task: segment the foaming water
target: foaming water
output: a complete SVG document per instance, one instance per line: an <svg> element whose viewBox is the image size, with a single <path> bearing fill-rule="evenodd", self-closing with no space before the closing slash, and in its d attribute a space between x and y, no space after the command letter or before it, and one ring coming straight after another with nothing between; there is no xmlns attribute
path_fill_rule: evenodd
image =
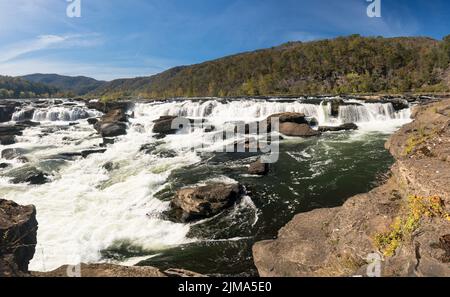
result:
<svg viewBox="0 0 450 297"><path fill-rule="evenodd" d="M85 119L100 116L99 112L90 110L79 104L75 106L51 106L37 107L31 112L29 108L17 111L13 117L13 122L29 119L40 122L40 126L26 129L22 136L17 137L18 143L7 147L23 149L30 162L27 166L34 166L51 174L49 183L37 186L11 184L7 175L9 171L25 166L21 162L1 160L10 163L11 167L0 173L0 197L16 201L21 204L34 204L37 208L37 219L39 224L36 254L30 264L30 270L48 271L65 264L76 264L83 262L107 261L101 252L124 244L137 247L144 251L160 251L171 247L204 240L229 240L218 236L198 238L189 234L193 225L172 223L158 216L169 207L169 203L156 198L158 192L172 185L170 177L173 172L203 162L200 151L211 151L224 144L215 142L201 129L196 129L193 133L170 135L163 140L156 140L152 132L153 120L165 115L173 115L206 119L220 131L230 122L239 121L252 122L261 120L272 114L283 112L300 112L317 119L320 125L335 125L351 121L357 123L361 129L342 141L361 141L367 133L378 132L389 133L410 120L410 110L396 112L391 104L367 104L340 106L340 118L332 118L330 102L316 104L303 101L281 102L274 100L254 100L226 101L211 99L212 100L160 102L136 104L133 110L135 117L130 120L128 134L117 138L114 144L106 146L106 153L91 155L87 158L61 159L59 155L100 147L102 139ZM246 196L228 215L233 221L232 226L243 226L247 231L265 222L251 197ZM331 158L315 160L316 151L312 148L297 152L288 152L292 160L306 164L314 159L308 175L294 178L292 184L304 182L307 177L311 180L324 174ZM216 182L234 183L239 179L221 172L209 174L197 183ZM155 144L161 150L174 152L171 157L142 153L139 148L147 144ZM326 142L321 144L320 154L328 154L332 147ZM242 233L230 234L229 239L251 236L250 230ZM114 170L108 171L104 165L108 163L113 164ZM141 257L132 257L124 262L133 262ZM293 213L297 202L291 202L290 208ZM299 140L287 139L286 143L294 142ZM209 222L217 223L218 217ZM293 178L298 173L292 172ZM77 125L69 124L77 121Z"/></svg>

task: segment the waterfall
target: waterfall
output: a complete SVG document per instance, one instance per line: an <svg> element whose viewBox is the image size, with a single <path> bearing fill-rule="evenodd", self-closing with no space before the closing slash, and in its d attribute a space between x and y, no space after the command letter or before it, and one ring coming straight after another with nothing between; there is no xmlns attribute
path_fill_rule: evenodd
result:
<svg viewBox="0 0 450 297"><path fill-rule="evenodd" d="M410 115L409 109L396 112L391 103L355 103L351 105L340 106L339 112L339 116L335 118L331 116L331 103L325 99L319 104L308 103L308 100L303 101L281 102L274 101L247 99L249 100L231 101L222 101L216 100L200 101L164 102L136 104L134 112L138 115L147 116L153 119L157 118L161 116L172 115L193 118L204 118L215 124L221 124L229 122L238 121L252 122L262 120L273 114L288 112L294 112L303 113L308 117L312 117L317 119L320 125L337 125L350 122L359 123L382 121L401 119L409 119Z"/></svg>
<svg viewBox="0 0 450 297"><path fill-rule="evenodd" d="M404 110L396 112L392 104L390 103L365 103L361 105L352 105L340 106L339 113L339 118L340 122L345 123L359 123L381 121L387 121L401 119L409 119L410 115L409 109Z"/></svg>
<svg viewBox="0 0 450 297"><path fill-rule="evenodd" d="M101 113L92 110L88 110L84 108L80 107L51 107L53 108L37 109L29 109L31 108L20 110L15 112L12 117L12 121L16 121L32 120L37 122L54 121L75 121L92 117L96 117L101 115Z"/></svg>

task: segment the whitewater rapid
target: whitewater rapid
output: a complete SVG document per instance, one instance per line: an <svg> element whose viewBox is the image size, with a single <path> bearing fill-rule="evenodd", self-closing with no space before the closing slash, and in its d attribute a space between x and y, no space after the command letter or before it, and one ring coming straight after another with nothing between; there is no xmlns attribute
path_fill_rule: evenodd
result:
<svg viewBox="0 0 450 297"><path fill-rule="evenodd" d="M381 103L341 106L339 118L331 117L330 104L312 104L298 101L286 102L259 100L225 101L213 99L209 100L137 103L129 113L135 115L130 121L127 135L118 137L114 144L108 145L106 152L72 160L57 160L54 156L63 153L80 151L98 146L103 140L87 122L88 118L101 116L98 111L88 109L79 102L76 106L36 107L34 111L20 110L13 115L13 121L29 119L40 122L41 126L27 128L14 145L0 146L0 150L4 148L20 148L25 150L30 163L51 173L51 182L38 186L10 184L8 177L0 176L0 197L22 204L32 204L36 206L39 225L36 252L29 269L37 271L48 271L65 264L103 261L102 251L126 246L149 251L158 250L199 240L187 236L191 225L174 223L162 219L159 215L169 207L169 202L155 198L155 194L170 185L169 176L175 170L202 162L201 155L191 147L215 147L219 145L206 136L202 129L197 129L190 134L169 135L164 140L156 140L152 132L153 120L165 115L173 115L206 119L219 131L229 122L239 121L252 122L261 120L273 114L283 112L301 112L318 120L320 125L337 125L348 122L356 122L361 128L356 134L376 132L390 133L410 120L410 108L396 112L391 103ZM167 157L145 154L139 150L144 144L158 143L159 150L173 151L175 156ZM0 159L1 162L10 162L13 169L24 165L17 162ZM103 165L113 162L116 169L110 172ZM226 176L210 176L224 180L228 180Z"/></svg>

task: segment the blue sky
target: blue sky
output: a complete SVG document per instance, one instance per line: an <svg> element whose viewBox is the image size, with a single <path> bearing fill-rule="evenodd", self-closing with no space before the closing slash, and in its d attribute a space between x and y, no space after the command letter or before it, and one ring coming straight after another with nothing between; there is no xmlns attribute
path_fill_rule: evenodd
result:
<svg viewBox="0 0 450 297"><path fill-rule="evenodd" d="M0 0L0 75L20 75L32 73L57 73L67 75L84 75L106 80L118 78L151 75L174 66L192 64L240 52L279 45L284 42L296 40L307 41L351 34L393 36L427 36L439 39L450 33L450 2L446 0L382 0L382 18L369 18L366 13L368 2L364 0L81 0L81 18L70 18L66 16L67 0Z"/></svg>

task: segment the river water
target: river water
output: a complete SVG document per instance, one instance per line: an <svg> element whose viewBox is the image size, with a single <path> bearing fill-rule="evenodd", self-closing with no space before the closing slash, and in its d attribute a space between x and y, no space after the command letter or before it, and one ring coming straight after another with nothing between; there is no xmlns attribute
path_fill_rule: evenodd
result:
<svg viewBox="0 0 450 297"><path fill-rule="evenodd" d="M319 104L315 100L283 100L271 99L223 100L210 98L202 100L180 100L165 102L137 103L129 113L135 115L130 120L128 133L106 147L106 152L85 157L67 158L60 155L99 147L103 140L87 122L87 118L101 116L98 111L88 109L81 103L70 103L66 105L38 104L31 103L13 115L13 122L28 118L40 122L40 126L27 128L14 144L0 148L20 148L20 152L30 160L28 164L0 159L0 163L11 164L8 168L0 169L0 197L36 206L39 225L36 253L30 265L31 270L48 271L65 264L108 262L126 265L151 265L163 268L176 267L214 275L257 275L251 256L251 246L255 241L274 238L278 230L298 213L318 208L339 206L350 196L370 190L378 174L386 172L394 160L384 148L384 141L400 126L410 121L410 108L397 112L390 103L377 103L340 106L339 117L333 118L327 99ZM152 133L153 121L164 115L175 115L208 120L218 132L234 121L255 122L277 112L304 112L309 117L315 117L321 125L336 125L347 122L356 122L360 130L328 133L309 139L285 137L280 143L279 161L272 165L270 173L264 177L251 176L246 173L248 165L258 157L254 154L216 153L216 148L225 145L213 140L214 133L198 129L188 134L170 135L163 139L156 139ZM162 216L174 192L181 187L206 183L211 181L240 182L248 192L238 204L213 218L190 224L173 223ZM50 181L42 185L12 184L11 178L16 170L25 166L33 166L49 175ZM144 145L151 145L155 149L149 155L139 150Z"/></svg>

